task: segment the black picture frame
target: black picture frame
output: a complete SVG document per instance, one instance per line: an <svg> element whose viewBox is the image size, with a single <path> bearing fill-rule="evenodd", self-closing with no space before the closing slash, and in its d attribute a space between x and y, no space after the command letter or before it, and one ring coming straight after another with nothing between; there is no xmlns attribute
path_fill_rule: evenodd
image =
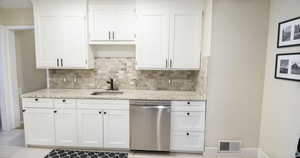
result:
<svg viewBox="0 0 300 158"><path fill-rule="evenodd" d="M279 66L278 62L280 61L278 61L281 56L300 56L300 52L295 52L297 53L288 53L280 54L276 54L275 67L275 76L274 74L275 79L287 80L300 82L300 74L298 79L286 77L279 77L278 74L278 70ZM288 68L290 68L289 66Z"/></svg>
<svg viewBox="0 0 300 158"><path fill-rule="evenodd" d="M300 41L299 44L284 45L280 45L281 28L282 25L293 21L298 20L300 19L300 17L297 17L295 18L284 21L283 21L278 24L278 28L277 43L277 48L293 47L300 46Z"/></svg>

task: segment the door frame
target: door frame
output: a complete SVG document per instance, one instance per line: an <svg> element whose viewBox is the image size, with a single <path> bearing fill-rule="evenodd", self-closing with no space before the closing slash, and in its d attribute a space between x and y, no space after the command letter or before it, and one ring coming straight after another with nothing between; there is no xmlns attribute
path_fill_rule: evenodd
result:
<svg viewBox="0 0 300 158"><path fill-rule="evenodd" d="M0 80L0 106L2 130L5 131L9 131L21 125L19 98L18 86L17 79L16 56L15 39L15 31L22 30L32 30L35 28L31 25L21 26L4 26L0 25L0 73L1 71Z"/></svg>

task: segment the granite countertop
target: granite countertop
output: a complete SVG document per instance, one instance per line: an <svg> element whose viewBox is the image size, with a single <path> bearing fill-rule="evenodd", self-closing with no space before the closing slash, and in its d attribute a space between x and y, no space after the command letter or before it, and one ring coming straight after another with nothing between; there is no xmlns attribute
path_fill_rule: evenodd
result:
<svg viewBox="0 0 300 158"><path fill-rule="evenodd" d="M150 100L200 100L206 100L205 96L201 96L199 93L192 91L172 91L150 90L119 90L123 92L123 94L118 94L92 95L90 94L96 91L102 92L100 91L105 91L106 90L98 89L44 89L32 92L23 94L22 97L27 98L54 98L61 99L59 98L70 99L117 99L121 100L125 99Z"/></svg>

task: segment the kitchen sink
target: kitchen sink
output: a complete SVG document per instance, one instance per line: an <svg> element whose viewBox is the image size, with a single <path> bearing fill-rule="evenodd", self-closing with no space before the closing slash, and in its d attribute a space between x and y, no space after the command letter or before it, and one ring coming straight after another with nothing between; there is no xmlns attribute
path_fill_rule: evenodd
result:
<svg viewBox="0 0 300 158"><path fill-rule="evenodd" d="M119 95L124 93L121 91L96 91L98 92L94 92L89 95Z"/></svg>

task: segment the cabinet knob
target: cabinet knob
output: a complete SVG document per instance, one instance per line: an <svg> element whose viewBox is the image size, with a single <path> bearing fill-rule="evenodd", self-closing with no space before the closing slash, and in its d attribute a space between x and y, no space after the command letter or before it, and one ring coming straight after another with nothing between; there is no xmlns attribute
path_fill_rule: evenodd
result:
<svg viewBox="0 0 300 158"><path fill-rule="evenodd" d="M188 100L187 104L190 105L190 102Z"/></svg>
<svg viewBox="0 0 300 158"><path fill-rule="evenodd" d="M23 109L22 112L25 112L27 110Z"/></svg>
<svg viewBox="0 0 300 158"><path fill-rule="evenodd" d="M35 98L35 101L38 101L38 98Z"/></svg>
<svg viewBox="0 0 300 158"><path fill-rule="evenodd" d="M185 134L188 136L191 134L188 132Z"/></svg>
<svg viewBox="0 0 300 158"><path fill-rule="evenodd" d="M99 112L99 114L102 114L102 112Z"/></svg>
<svg viewBox="0 0 300 158"><path fill-rule="evenodd" d="M63 98L62 102L66 102L65 98L64 100Z"/></svg>
<svg viewBox="0 0 300 158"><path fill-rule="evenodd" d="M104 112L104 114L107 114L107 112Z"/></svg>
<svg viewBox="0 0 300 158"><path fill-rule="evenodd" d="M57 110L54 110L54 113L57 113Z"/></svg>
<svg viewBox="0 0 300 158"><path fill-rule="evenodd" d="M187 116L190 116L190 113L188 111Z"/></svg>

